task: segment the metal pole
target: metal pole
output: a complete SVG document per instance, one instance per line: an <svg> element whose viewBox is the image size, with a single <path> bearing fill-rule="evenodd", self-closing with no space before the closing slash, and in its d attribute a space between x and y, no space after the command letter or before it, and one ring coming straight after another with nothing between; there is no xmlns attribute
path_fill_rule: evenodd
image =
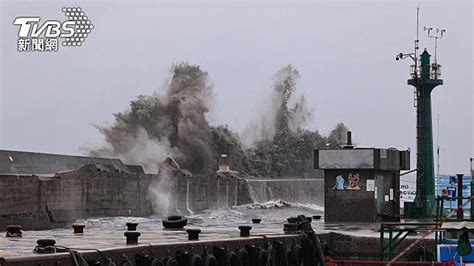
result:
<svg viewBox="0 0 474 266"><path fill-rule="evenodd" d="M438 112L437 121L437 172L435 178L435 191L436 195L439 195L439 187L440 169L440 135L439 137L440 131L439 132L440 124L440 115Z"/></svg>
<svg viewBox="0 0 474 266"><path fill-rule="evenodd" d="M470 205L470 220L472 221L474 218L474 200L471 196ZM470 189L470 193L472 196L474 191L472 177L471 175Z"/></svg>
<svg viewBox="0 0 474 266"><path fill-rule="evenodd" d="M457 181L458 193L457 197L458 203L457 215L457 219L458 221L462 221L464 217L463 206L462 200L463 196L463 174L457 174Z"/></svg>
<svg viewBox="0 0 474 266"><path fill-rule="evenodd" d="M380 234L380 244L379 242L380 248L379 246L380 250L380 259L383 260L384 260L384 250L385 252L384 247L384 223L381 223Z"/></svg>

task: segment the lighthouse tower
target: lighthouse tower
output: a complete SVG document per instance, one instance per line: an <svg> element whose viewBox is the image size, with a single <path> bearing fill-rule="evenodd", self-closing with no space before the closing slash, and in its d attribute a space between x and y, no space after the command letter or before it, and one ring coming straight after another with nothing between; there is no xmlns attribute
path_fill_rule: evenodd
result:
<svg viewBox="0 0 474 266"><path fill-rule="evenodd" d="M441 66L436 62L430 65L430 59L431 55L425 49L420 56L420 65L415 64L411 66L411 77L407 83L415 87L415 101L417 126L416 130L417 146L417 161L416 194L414 202L406 202L404 208L405 218L428 218L432 217L432 212L435 205L435 182L434 165L433 142L432 114L431 101L431 94L434 88L443 84L443 80L439 78L441 74Z"/></svg>

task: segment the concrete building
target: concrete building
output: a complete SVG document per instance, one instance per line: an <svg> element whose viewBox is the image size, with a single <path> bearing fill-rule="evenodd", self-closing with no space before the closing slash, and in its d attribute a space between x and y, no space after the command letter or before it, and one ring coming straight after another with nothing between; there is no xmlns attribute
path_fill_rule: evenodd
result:
<svg viewBox="0 0 474 266"><path fill-rule="evenodd" d="M325 222L367 222L400 220L400 170L409 170L410 164L409 151L400 151L392 148L388 149L370 148L354 148L348 145L345 149L327 149L314 151L314 168L324 170L324 192Z"/></svg>

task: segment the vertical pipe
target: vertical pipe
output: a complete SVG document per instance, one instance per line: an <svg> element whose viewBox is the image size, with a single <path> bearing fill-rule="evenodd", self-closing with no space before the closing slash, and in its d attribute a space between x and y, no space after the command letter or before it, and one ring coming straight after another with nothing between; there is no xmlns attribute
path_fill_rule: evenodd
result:
<svg viewBox="0 0 474 266"><path fill-rule="evenodd" d="M379 242L380 248L379 246L380 252L380 259L383 260L384 260L384 225L385 224L381 223L380 234L380 244Z"/></svg>
<svg viewBox="0 0 474 266"><path fill-rule="evenodd" d="M227 180L226 185L226 208L230 207L229 206L229 180Z"/></svg>
<svg viewBox="0 0 474 266"><path fill-rule="evenodd" d="M235 187L234 202L234 206L238 206L238 186L239 184L237 180L235 180Z"/></svg>
<svg viewBox="0 0 474 266"><path fill-rule="evenodd" d="M440 200L441 200L439 196L437 196L436 201L436 211L435 222L438 222L441 216L440 213Z"/></svg>
<svg viewBox="0 0 474 266"><path fill-rule="evenodd" d="M470 189L470 193L471 197L470 202L470 220L473 220L474 218L474 201L472 196L474 195L473 193L474 193L473 183L472 178L473 178L471 175Z"/></svg>
<svg viewBox="0 0 474 266"><path fill-rule="evenodd" d="M442 218L444 214L444 198L442 198L441 203L441 214L440 218Z"/></svg>
<svg viewBox="0 0 474 266"><path fill-rule="evenodd" d="M392 246L393 238L392 227L390 227L389 230L389 235L388 252L388 259L391 260L393 255Z"/></svg>
<svg viewBox="0 0 474 266"><path fill-rule="evenodd" d="M220 180L221 179L217 178L217 187L216 202L216 208L219 208L220 206L219 202L220 186Z"/></svg>
<svg viewBox="0 0 474 266"><path fill-rule="evenodd" d="M457 188L458 192L457 199L458 204L457 209L457 219L458 221L462 221L464 217L463 209L462 205L463 205L462 201L463 197L463 174L457 174L457 180L458 184Z"/></svg>
<svg viewBox="0 0 474 266"><path fill-rule="evenodd" d="M190 198L189 200L190 192L190 183L188 179L185 181L187 182L186 185L186 207L189 215L193 215L194 214L191 208L190 207Z"/></svg>

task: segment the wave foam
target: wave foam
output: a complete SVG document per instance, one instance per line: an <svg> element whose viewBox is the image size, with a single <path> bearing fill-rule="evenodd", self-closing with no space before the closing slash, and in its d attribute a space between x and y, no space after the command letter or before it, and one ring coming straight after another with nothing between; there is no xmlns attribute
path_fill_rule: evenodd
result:
<svg viewBox="0 0 474 266"><path fill-rule="evenodd" d="M277 200L272 200L262 203L253 203L240 206L236 208L255 209L263 209L282 208L297 207L304 208L317 211L324 211L324 207L316 204L304 203L295 203L284 201L279 199Z"/></svg>

